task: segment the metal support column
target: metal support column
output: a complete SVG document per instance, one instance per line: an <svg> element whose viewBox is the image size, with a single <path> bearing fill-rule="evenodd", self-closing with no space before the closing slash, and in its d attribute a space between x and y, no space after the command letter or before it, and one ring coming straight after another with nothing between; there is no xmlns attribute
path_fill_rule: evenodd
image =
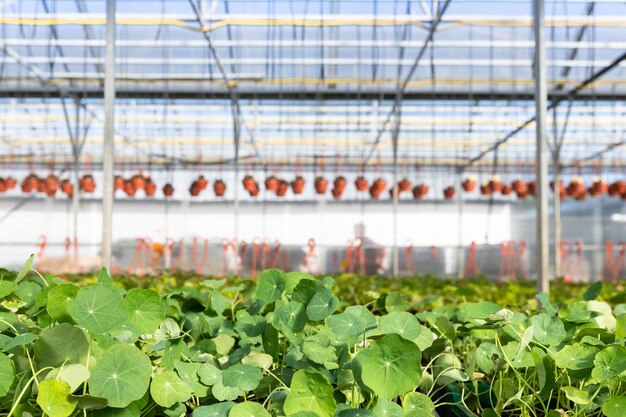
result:
<svg viewBox="0 0 626 417"><path fill-rule="evenodd" d="M558 155L554 159L554 208L553 206L554 214L554 236L553 240L554 250L554 277L558 278L562 277L562 268L561 249L560 251L562 230L561 225L561 208L560 187L559 185L561 180L560 173L560 159Z"/></svg>
<svg viewBox="0 0 626 417"><path fill-rule="evenodd" d="M398 235L398 210L399 198L398 175L398 144L401 119L401 92L397 93L395 107L395 125L392 135L393 157L393 181L392 188L393 234L393 256L392 260L393 264L393 273L394 277L399 277L399 258Z"/></svg>
<svg viewBox="0 0 626 417"><path fill-rule="evenodd" d="M536 177L537 185L536 208L536 245L537 277L537 292L549 292L549 245L548 192L548 167L546 133L547 93L546 49L545 40L544 0L533 0L535 49L534 62L536 117Z"/></svg>
<svg viewBox="0 0 626 417"><path fill-rule="evenodd" d="M238 245L239 231L239 213L240 209L239 190L239 161L240 145L241 127L239 119L237 116L237 111L234 100L231 104L233 118L234 152L235 152L234 159L234 206L233 210L234 216L234 239Z"/></svg>
<svg viewBox="0 0 626 417"><path fill-rule="evenodd" d="M102 224L102 246L101 244L103 266L110 270L112 269L112 228L113 188L114 142L114 113L115 91L115 51L116 25L115 16L116 0L107 0L106 45L104 99L104 109L105 113L104 128L103 161L103 173Z"/></svg>
<svg viewBox="0 0 626 417"><path fill-rule="evenodd" d="M457 183L459 191L458 196L458 255L457 253L458 261L457 259L458 267L458 277L460 278L464 277L465 271L465 257L463 241L464 239L464 224L463 220L464 200L462 184L463 180L463 171L461 168L458 173L458 178Z"/></svg>

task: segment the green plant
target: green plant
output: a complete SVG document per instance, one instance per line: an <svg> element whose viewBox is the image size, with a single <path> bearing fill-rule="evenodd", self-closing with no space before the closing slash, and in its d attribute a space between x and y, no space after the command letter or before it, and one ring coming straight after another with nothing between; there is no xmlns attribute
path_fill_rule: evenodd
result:
<svg viewBox="0 0 626 417"><path fill-rule="evenodd" d="M581 300L563 306L553 305L546 294L538 295L543 310L526 301L521 308L505 308L491 301L466 302L455 293L456 304L432 301L420 304L403 289L384 292L384 288L396 285L382 279L378 289L365 291L361 281L350 288L330 277L317 278L299 272L263 271L257 282L196 279L161 293L149 288L121 288L104 270L82 286L32 270L32 257L19 274L4 274L0 284L0 348L0 392L2 412L9 417L49 416L142 417L152 416L235 417L295 416L300 417L400 416L415 417L438 415L469 416L625 416L626 396L626 304L598 300L606 290L613 301L621 299L598 283L585 291ZM334 294L337 287L369 300L363 305L347 303Z"/></svg>

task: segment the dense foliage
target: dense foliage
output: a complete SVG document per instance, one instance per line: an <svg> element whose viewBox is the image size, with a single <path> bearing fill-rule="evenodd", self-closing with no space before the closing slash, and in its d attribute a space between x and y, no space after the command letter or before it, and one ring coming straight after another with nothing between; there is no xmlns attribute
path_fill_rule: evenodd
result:
<svg viewBox="0 0 626 417"><path fill-rule="evenodd" d="M263 271L256 283L249 280L187 279L184 284L173 276L160 280L126 277L122 286L103 271L94 279L85 279L78 284L49 275L41 275L31 269L32 259L18 275L0 271L0 349L0 393L3 414L12 417L50 416L145 417L153 415L207 417L352 417L493 416L626 416L626 302L623 289L595 284L588 288L558 283L555 293L564 305L540 293L541 311L532 298L532 285L514 282L500 287L481 281L466 283L428 279L394 280L349 276L316 278L300 272Z"/></svg>

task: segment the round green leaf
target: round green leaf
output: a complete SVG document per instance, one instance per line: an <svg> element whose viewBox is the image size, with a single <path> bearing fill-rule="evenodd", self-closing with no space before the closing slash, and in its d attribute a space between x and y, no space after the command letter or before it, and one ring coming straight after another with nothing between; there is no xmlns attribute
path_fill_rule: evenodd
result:
<svg viewBox="0 0 626 417"><path fill-rule="evenodd" d="M379 398L373 410L376 417L403 417L404 411L400 405L392 401L383 398Z"/></svg>
<svg viewBox="0 0 626 417"><path fill-rule="evenodd" d="M283 271L276 269L270 269L262 272L257 281L256 292L256 297L266 303L270 303L278 299L285 289L286 283Z"/></svg>
<svg viewBox="0 0 626 417"><path fill-rule="evenodd" d="M257 387L263 376L262 371L258 368L251 365L238 364L230 367L222 371L222 381L224 386L237 388L243 391L249 391L253 390Z"/></svg>
<svg viewBox="0 0 626 417"><path fill-rule="evenodd" d="M14 294L21 300L25 302L27 307L32 306L35 302L42 289L41 286L33 282L21 282L14 291Z"/></svg>
<svg viewBox="0 0 626 417"><path fill-rule="evenodd" d="M57 367L63 364L69 364L86 363L89 348L89 344L85 335L84 331L68 323L62 323L57 326L42 331L34 345L35 359L40 367L46 367L48 366Z"/></svg>
<svg viewBox="0 0 626 417"><path fill-rule="evenodd" d="M268 411L260 404L253 402L243 402L235 405L230 411L228 417L271 417Z"/></svg>
<svg viewBox="0 0 626 417"><path fill-rule="evenodd" d="M330 289L323 287L314 294L306 308L306 312L309 319L313 321L319 321L323 320L332 314L336 309L339 304L339 300L332 293Z"/></svg>
<svg viewBox="0 0 626 417"><path fill-rule="evenodd" d="M201 406L194 409L192 416L195 417L228 417L229 411L234 407L235 403L228 401L205 406Z"/></svg>
<svg viewBox="0 0 626 417"><path fill-rule="evenodd" d="M585 345L575 344L573 345L568 345L558 352L556 354L554 358L556 365L560 368L566 368L572 370L579 370L593 367L594 359L598 351L598 349L594 347Z"/></svg>
<svg viewBox="0 0 626 417"><path fill-rule="evenodd" d="M287 416L301 412L310 412L314 413L319 417L332 417L336 409L336 402L333 395L334 391L333 388L323 376L319 374L302 370L298 370L293 376L291 386L283 407L284 411Z"/></svg>
<svg viewBox="0 0 626 417"><path fill-rule="evenodd" d="M538 343L545 345L551 345L555 346L560 344L565 339L566 334L563 322L556 317L549 316L548 314L542 313L532 317L533 337Z"/></svg>
<svg viewBox="0 0 626 417"><path fill-rule="evenodd" d="M418 386L422 375L420 364L421 360L421 352L415 344L395 334L389 334L376 341L368 348L363 350L356 355L353 364L353 369L357 378L366 387L382 398L392 398L413 390Z"/></svg>
<svg viewBox="0 0 626 417"><path fill-rule="evenodd" d="M601 380L615 377L626 371L626 348L618 346L609 346L597 354L594 360L594 367L592 371L592 375L593 377Z"/></svg>
<svg viewBox="0 0 626 417"><path fill-rule="evenodd" d="M342 342L353 343L357 337L364 333L369 328L374 328L376 325L376 320L372 313L366 308L358 305L349 307L342 313L333 315L327 319L327 324L332 334L336 336L338 342Z"/></svg>
<svg viewBox="0 0 626 417"><path fill-rule="evenodd" d="M403 312L409 309L410 305L410 301L407 296L397 291L393 291L386 295L385 300L385 308L387 312Z"/></svg>
<svg viewBox="0 0 626 417"><path fill-rule="evenodd" d="M379 328L383 333L390 334L397 334L405 339L413 341L419 337L421 332L421 326L415 316L407 312L392 312L380 318L379 324Z"/></svg>
<svg viewBox="0 0 626 417"><path fill-rule="evenodd" d="M585 391L580 390L574 387L568 386L566 387L561 387L561 389L565 394L568 399L576 404L583 405L588 405L591 401L589 394Z"/></svg>
<svg viewBox="0 0 626 417"><path fill-rule="evenodd" d="M90 395L106 398L109 402L110 407L120 408L128 406L132 402L143 397L149 386L152 367L148 356L132 345L114 345L106 351L91 372L89 383Z"/></svg>
<svg viewBox="0 0 626 417"><path fill-rule="evenodd" d="M192 395L192 391L188 384L183 381L174 371L166 371L154 377L150 386L150 393L155 402L162 407L170 407L178 402L186 402Z"/></svg>
<svg viewBox="0 0 626 417"><path fill-rule="evenodd" d="M41 408L44 413L50 417L67 417L71 415L76 407L76 400L70 397L71 391L69 386L66 382L53 379L46 379L39 384L38 389L37 403Z"/></svg>
<svg viewBox="0 0 626 417"><path fill-rule="evenodd" d="M417 410L424 411L431 413L435 410L435 405L429 397L424 394L417 392L410 392L403 397L402 406L405 412L405 415Z"/></svg>
<svg viewBox="0 0 626 417"><path fill-rule="evenodd" d="M102 285L92 285L92 286L81 288L78 293L74 302L70 305L69 310L71 317L81 326L96 335L102 334L125 322L127 318L127 314L124 304L123 298L119 291L113 288Z"/></svg>
<svg viewBox="0 0 626 417"><path fill-rule="evenodd" d="M165 306L161 300L159 294L152 290L135 288L130 290L127 294L124 300L124 304L129 315L128 321L138 327L143 333L152 334L157 330L165 318L166 313Z"/></svg>
<svg viewBox="0 0 626 417"><path fill-rule="evenodd" d="M485 320L491 315L501 310L501 307L491 302L483 301L484 302L472 303L464 303L459 306L459 311L458 315L460 321L477 320Z"/></svg>
<svg viewBox="0 0 626 417"><path fill-rule="evenodd" d="M12 386L15 375L14 365L12 360L4 354L0 353L0 398L6 396Z"/></svg>
<svg viewBox="0 0 626 417"><path fill-rule="evenodd" d="M622 417L626 415L626 396L619 396L610 399L605 402L602 406L602 410L603 414L607 417Z"/></svg>
<svg viewBox="0 0 626 417"><path fill-rule="evenodd" d="M504 361L502 352L496 345L490 342L482 342L476 351L476 363L479 369L483 372L488 374L496 371L501 365Z"/></svg>
<svg viewBox="0 0 626 417"><path fill-rule="evenodd" d="M306 311L304 305L295 301L291 301L277 307L274 313L274 317L275 327L280 328L281 324L291 331L296 333L302 331L307 321Z"/></svg>
<svg viewBox="0 0 626 417"><path fill-rule="evenodd" d="M86 366L82 364L69 364L53 370L46 375L46 379L50 379L52 378L66 382L70 387L71 392L76 391L80 386L82 384L88 380L90 373Z"/></svg>
<svg viewBox="0 0 626 417"><path fill-rule="evenodd" d="M61 285L54 287L49 290L46 306L46 310L53 320L60 322L72 321L69 311L69 306L73 303L80 288L75 285L68 284L64 285Z"/></svg>

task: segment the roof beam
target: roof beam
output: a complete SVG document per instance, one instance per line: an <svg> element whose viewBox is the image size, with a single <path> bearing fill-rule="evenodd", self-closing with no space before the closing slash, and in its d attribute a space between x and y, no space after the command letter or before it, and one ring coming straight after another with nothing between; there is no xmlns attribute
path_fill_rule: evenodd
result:
<svg viewBox="0 0 626 417"><path fill-rule="evenodd" d="M318 100L339 100L343 101L360 99L367 100L394 100L396 92L391 88L382 87L359 90L355 89L329 89L290 91L273 88L239 87L238 93L239 100L293 100L297 101ZM173 99L207 100L230 99L230 95L224 88L206 85L199 80L186 86L177 86L170 82L167 89L167 97ZM13 84L7 82L6 77L0 85L0 97L33 98L47 97L52 98L65 96L56 85L28 85L23 81ZM432 92L428 90L404 92L403 101L430 101L434 100L447 101L470 101L467 90L449 89L450 90ZM567 93L554 91L548 96L551 101L571 100L576 101L605 101L626 100L626 91L612 92L607 90L587 93L579 93L574 97L568 97ZM512 92L504 89L500 91L479 90L475 88L472 96L473 100L491 102L499 100L525 102L533 100L533 92ZM117 98L158 99L164 98L164 91L159 88L124 84L124 80L118 80L119 84L116 94ZM71 88L65 87L63 91L76 97L97 99L103 97L102 88L89 86Z"/></svg>
<svg viewBox="0 0 626 417"><path fill-rule="evenodd" d="M553 98L547 109L550 110L556 107L563 101L570 100L575 97L583 90L610 71L619 66L622 61L626 60L626 52L617 58L609 65L603 68L585 80L573 89L566 95L559 98ZM537 116L533 116L507 134L502 138L498 140L492 145L467 161L470 166L484 157L488 154L496 150L502 145L534 123Z"/></svg>

